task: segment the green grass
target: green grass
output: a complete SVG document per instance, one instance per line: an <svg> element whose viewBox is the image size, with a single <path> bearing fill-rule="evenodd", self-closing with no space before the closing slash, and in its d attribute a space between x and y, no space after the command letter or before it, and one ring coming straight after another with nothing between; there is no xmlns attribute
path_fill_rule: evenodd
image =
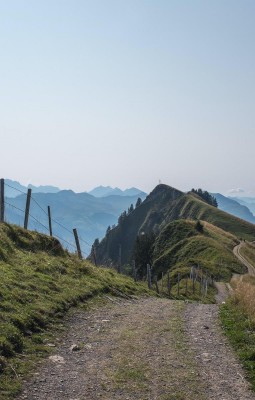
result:
<svg viewBox="0 0 255 400"><path fill-rule="evenodd" d="M244 313L242 309L233 301L229 300L225 305L221 307L220 312L220 316L223 328L230 342L234 348L246 372L247 377L251 383L253 390L255 390L255 325L251 321L248 315Z"/></svg>
<svg viewBox="0 0 255 400"><path fill-rule="evenodd" d="M179 215L183 218L198 219L204 220L224 230L233 234L238 238L243 238L249 240L255 240L255 228L254 224L250 223L225 212L215 207L209 205L198 198L192 194L187 194L184 199L180 199L180 206L182 201L182 207L181 211Z"/></svg>
<svg viewBox="0 0 255 400"><path fill-rule="evenodd" d="M55 330L56 325L70 308L104 293L110 293L115 294L115 289L130 294L144 294L149 292L143 284L135 284L131 279L118 274L112 269L97 268L87 261L81 261L75 256L64 251L57 240L34 232L30 232L23 229L5 224L0 224L0 399L10 399L19 390L21 378L32 368L39 358L48 354L51 350L45 343Z"/></svg>
<svg viewBox="0 0 255 400"><path fill-rule="evenodd" d="M208 300L213 301L215 292L213 288L209 287L207 299L199 293L200 290L198 282L194 294L189 287L186 295L186 277L190 275L191 267L196 266L199 270L198 275L205 277L207 274L214 277L215 280L220 280L229 281L233 273L245 273L245 269L233 254L233 248L238 242L236 237L207 222L202 221L203 229L202 233L196 230L196 222L189 220L177 220L166 225L157 238L155 244L153 267L160 277L164 273L165 287L166 285L166 273L170 271L170 280L174 286L172 292L175 296L177 292L177 285L176 285L178 274L180 274L180 295L193 300Z"/></svg>

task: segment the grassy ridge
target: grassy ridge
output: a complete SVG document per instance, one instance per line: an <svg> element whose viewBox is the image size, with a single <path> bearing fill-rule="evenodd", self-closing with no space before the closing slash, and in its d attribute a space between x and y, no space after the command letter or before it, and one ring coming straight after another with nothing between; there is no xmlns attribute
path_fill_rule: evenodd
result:
<svg viewBox="0 0 255 400"><path fill-rule="evenodd" d="M148 233L154 232L158 236L168 223L179 219L202 220L214 225L223 230L230 233L239 239L242 238L248 240L255 240L255 225L240 219L208 204L203 201L196 195L190 193L186 194L179 191L166 185L158 185L150 194L142 204L120 221L120 223L106 235L97 248L97 252L100 262L106 264L111 262L118 263L118 254L119 245L122 244L122 260L124 264L132 261L134 245L137 237L141 232Z"/></svg>
<svg viewBox="0 0 255 400"><path fill-rule="evenodd" d="M182 208L180 213L180 217L201 219L210 223L226 231L231 233L239 238L243 238L249 240L255 240L255 225L236 217L210 205L202 201L192 194L185 195L185 200Z"/></svg>
<svg viewBox="0 0 255 400"><path fill-rule="evenodd" d="M191 265L199 265L202 269L206 270L217 279L230 280L232 273L244 273L245 269L234 256L232 251L234 246L239 242L236 237L206 222L202 221L203 231L199 232L196 228L196 222L189 220L180 220L169 223L162 231L155 241L154 259L153 265L157 272L164 273L170 269L174 278L179 272L183 276L188 275Z"/></svg>
<svg viewBox="0 0 255 400"><path fill-rule="evenodd" d="M19 387L17 376L22 374L31 361L32 354L42 354L47 351L42 339L44 332L56 317L62 317L69 308L100 293L111 292L111 287L127 293L144 293L148 290L141 284L134 284L132 280L124 277L111 270L96 268L86 261L82 261L64 251L57 240L34 232L29 232L17 227L1 223L0 228L0 325L0 399L9 398Z"/></svg>

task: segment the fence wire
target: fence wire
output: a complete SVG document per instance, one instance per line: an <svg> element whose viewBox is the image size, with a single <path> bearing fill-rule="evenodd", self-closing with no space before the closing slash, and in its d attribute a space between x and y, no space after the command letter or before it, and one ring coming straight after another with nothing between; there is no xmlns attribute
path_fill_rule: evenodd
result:
<svg viewBox="0 0 255 400"><path fill-rule="evenodd" d="M49 217L48 213L38 201L31 194L31 199L34 204L43 213L44 219L41 214L36 216L29 211L29 220L30 230L33 230L49 235L50 231L49 226ZM13 212L6 212L6 207L5 208L5 221L11 223L14 221L20 226L23 226L24 224L25 209L18 207L17 205L11 204L11 198L4 196L4 205L6 206ZM67 250L71 252L76 252L77 248L75 244L70 242L67 238L63 237L58 234L54 233L53 236L57 238L64 245L65 245ZM58 226L63 230L69 234L73 239L73 231L58 221L54 218L51 218L52 223L56 224ZM23 195L27 196L27 193L9 184L4 181L4 185L17 192ZM87 246L91 248L92 244L80 237L79 236L79 241L83 243ZM89 256L88 252L82 248L81 251L83 257Z"/></svg>

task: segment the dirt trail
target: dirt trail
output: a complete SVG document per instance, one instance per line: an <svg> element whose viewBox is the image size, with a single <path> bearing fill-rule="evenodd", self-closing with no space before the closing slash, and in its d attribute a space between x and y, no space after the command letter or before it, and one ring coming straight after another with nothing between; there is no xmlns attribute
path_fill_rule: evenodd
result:
<svg viewBox="0 0 255 400"><path fill-rule="evenodd" d="M214 285L217 290L217 294L215 295L215 299L217 304L222 304L227 298L232 291L232 290L231 286L227 283L223 282L214 282Z"/></svg>
<svg viewBox="0 0 255 400"><path fill-rule="evenodd" d="M212 400L242 400L255 399L255 395L249 390L249 386L244 377L244 372L240 366L238 361L226 339L219 325L218 312L218 306L213 304L209 305L205 304L189 304L186 308L185 314L186 326L186 331L191 348L196 355L197 362L200 367L199 374L201 381L206 384L206 398Z"/></svg>
<svg viewBox="0 0 255 400"><path fill-rule="evenodd" d="M255 276L255 268L247 261L245 257L240 254L240 250L244 245L245 247L245 242L241 241L239 245L235 246L233 250L234 255L239 259L239 261L247 267L248 271L249 274Z"/></svg>
<svg viewBox="0 0 255 400"><path fill-rule="evenodd" d="M220 331L217 318L218 305L189 304L165 299L146 298L130 302L123 300L115 304L108 304L101 308L88 312L79 310L66 321L68 328L62 341L56 348L55 354L45 361L40 368L26 384L19 399L40 400L86 400L104 399L109 400L117 399L128 400L216 400L255 399L243 377L243 373ZM71 351L72 344L78 345L79 350Z"/></svg>
<svg viewBox="0 0 255 400"><path fill-rule="evenodd" d="M229 283L221 282L215 282L214 285L217 290L217 294L215 297L217 305L218 304L220 304L224 302L227 298L233 291L232 287ZM247 261L245 257L240 254L240 250L244 245L245 247L245 242L241 241L238 245L234 247L233 252L234 254L244 266L246 266L248 270L248 274L255 276L255 268ZM233 275L232 279L235 279L239 281L242 281L244 275L234 274Z"/></svg>

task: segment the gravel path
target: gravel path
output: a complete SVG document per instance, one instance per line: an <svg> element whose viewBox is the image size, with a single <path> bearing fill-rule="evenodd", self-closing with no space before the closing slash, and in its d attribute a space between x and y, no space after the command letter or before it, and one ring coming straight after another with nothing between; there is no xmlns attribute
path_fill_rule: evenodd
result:
<svg viewBox="0 0 255 400"><path fill-rule="evenodd" d="M244 377L244 372L240 366L239 363L221 330L218 319L218 305L194 304L188 304L185 312L186 330L190 345L196 355L196 359L200 370L199 374L202 381L206 383L206 398L209 400L248 400L255 399L255 395L250 391L249 386Z"/></svg>
<svg viewBox="0 0 255 400"><path fill-rule="evenodd" d="M56 341L55 353L42 364L29 381L24 384L24 389L18 400L94 400L98 399L111 400L216 400L255 399L243 377L243 373L220 331L217 318L218 312L218 305L184 304L186 303L164 299L148 298L131 301L115 299L111 302L90 312L78 310L66 320L67 330L61 342Z"/></svg>
<svg viewBox="0 0 255 400"><path fill-rule="evenodd" d="M184 331L183 323L184 303L165 299L146 298L138 301L130 302L118 300L118 304L101 308L93 312L76 312L67 322L69 328L61 344L56 347L55 355L50 357L24 386L24 390L19 399L40 400L58 400L62 399L75 400L91 400L98 399L111 400L115 399L134 400L185 400L207 400L204 396L205 389L200 381L194 355L190 350ZM81 349L73 352L71 346L76 343Z"/></svg>

